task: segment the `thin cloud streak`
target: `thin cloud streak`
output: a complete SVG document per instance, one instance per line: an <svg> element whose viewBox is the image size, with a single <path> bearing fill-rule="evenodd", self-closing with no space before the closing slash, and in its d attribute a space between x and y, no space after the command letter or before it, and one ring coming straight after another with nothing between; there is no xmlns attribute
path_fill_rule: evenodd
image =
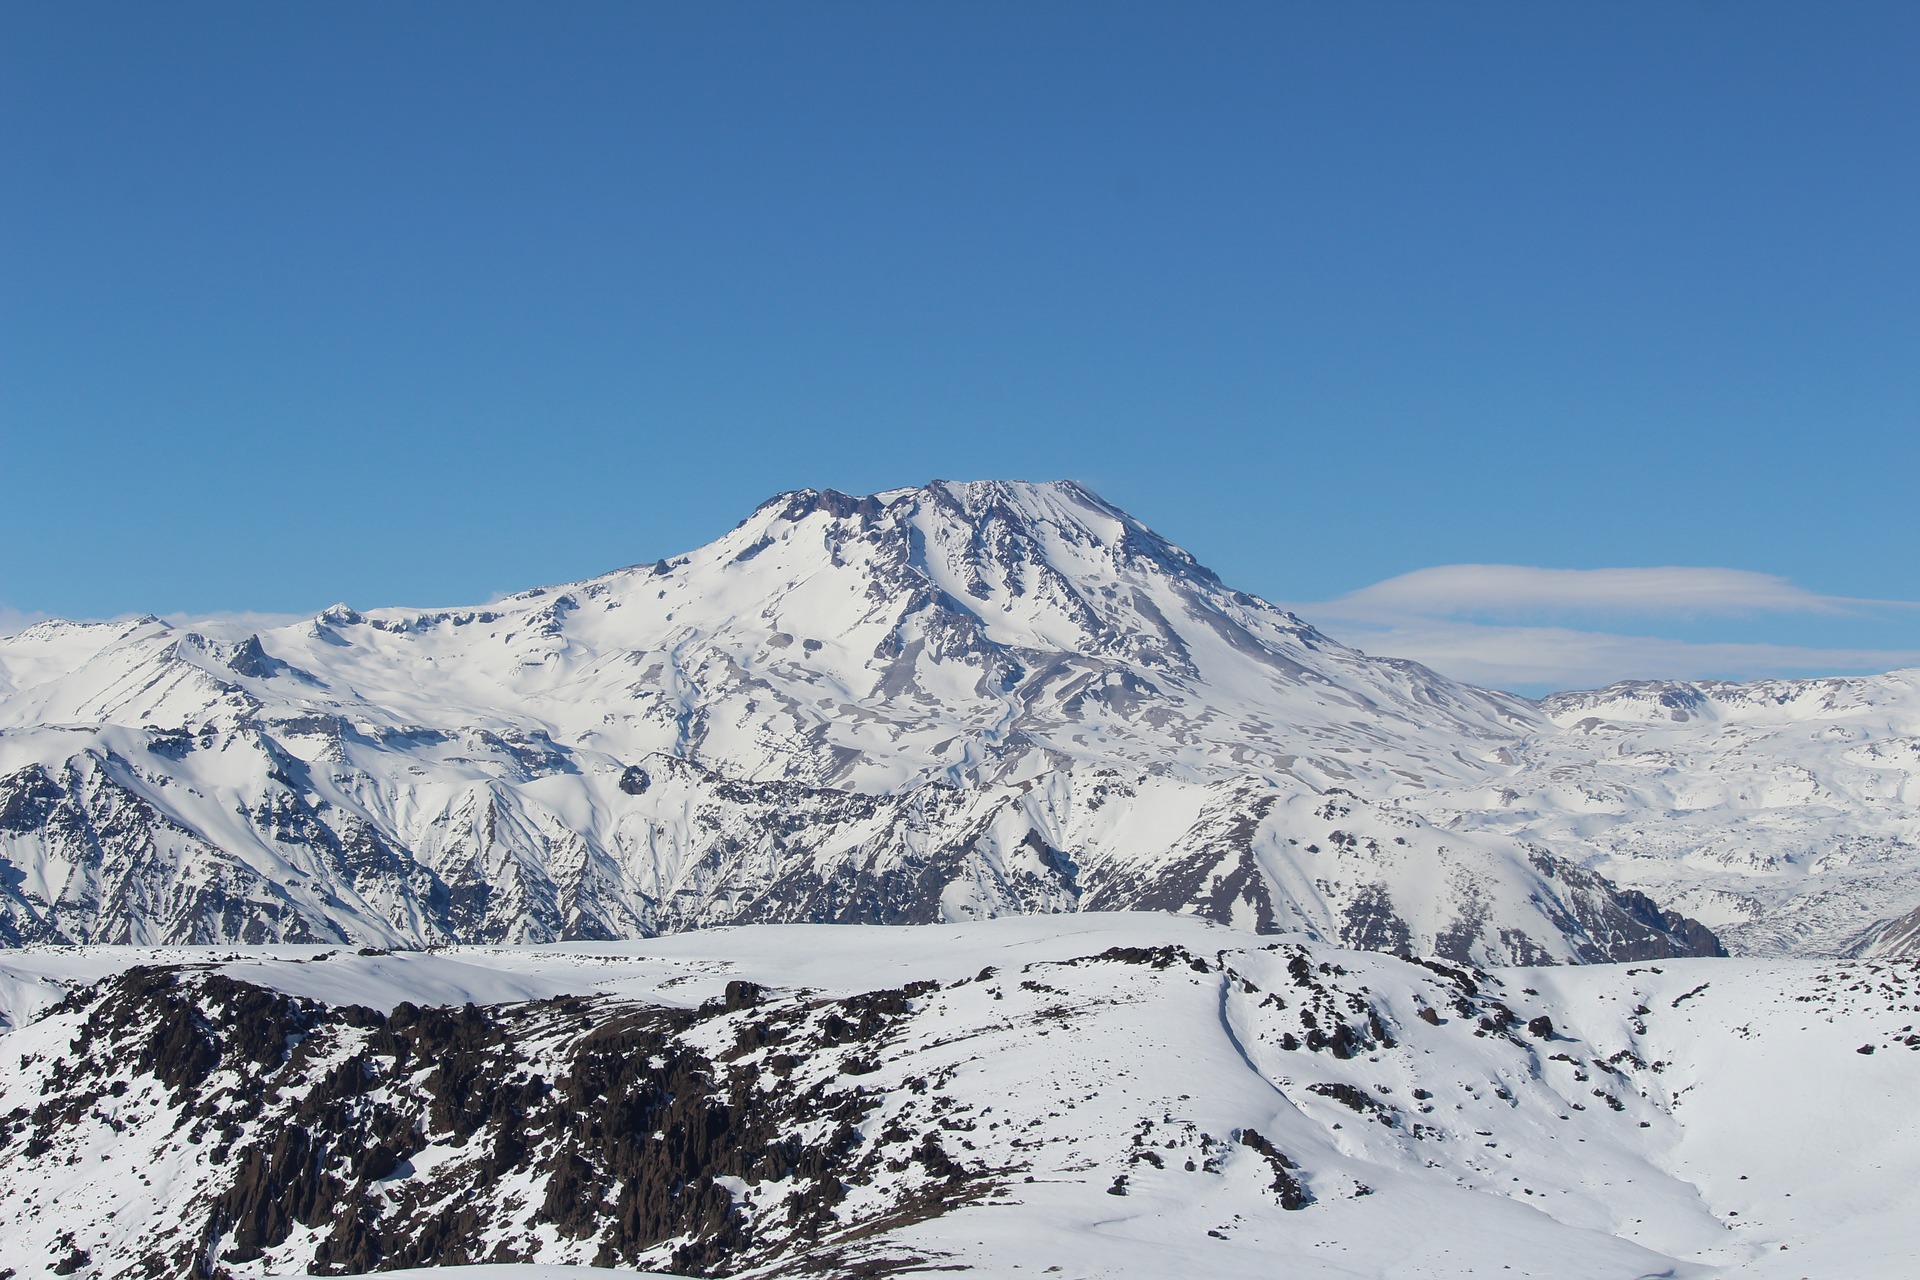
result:
<svg viewBox="0 0 1920 1280"><path fill-rule="evenodd" d="M1338 599L1301 608L1310 615L1350 618L1501 616L1518 617L1575 613L1656 615L1676 617L1762 613L1845 614L1863 609L1920 607L1912 602L1867 600L1822 595L1797 586L1784 577L1737 569L1694 567L1560 569L1498 564L1458 564L1419 569L1360 589Z"/></svg>
<svg viewBox="0 0 1920 1280"><path fill-rule="evenodd" d="M312 617L312 613L273 613L242 611L229 611L203 614L173 613L158 615L160 620L177 629L188 630L199 628L226 633L269 630L302 622ZM22 611L0 604L0 638L13 636L41 622L60 621L82 624L124 624L149 615L125 614L105 619L92 618L60 619L45 613Z"/></svg>
<svg viewBox="0 0 1920 1280"><path fill-rule="evenodd" d="M0 603L0 638L4 638L18 633L39 622L47 620L47 615L21 611Z"/></svg>
<svg viewBox="0 0 1920 1280"><path fill-rule="evenodd" d="M243 629L261 631L293 625L315 617L315 613L275 613L244 611L231 611L202 614L172 613L159 616L169 625L180 629L215 628L226 630Z"/></svg>
<svg viewBox="0 0 1920 1280"><path fill-rule="evenodd" d="M1627 679L1744 679L1879 672L1920 665L1920 650L1847 649L1737 642L1694 642L1575 629L1438 622L1422 627L1375 628L1332 621L1322 628L1335 638L1375 655L1407 658L1463 681L1486 686L1535 692L1596 687Z"/></svg>
<svg viewBox="0 0 1920 1280"><path fill-rule="evenodd" d="M1332 601L1295 606L1294 610L1336 638L1372 654L1412 659L1462 681L1525 692L1594 687L1626 679L1748 679L1879 672L1920 664L1920 650L1809 646L1729 641L1692 641L1565 625L1570 618L1640 617L1673 619L1769 613L1859 617L1879 611L1920 607L1911 602L1855 599L1813 593L1777 576L1736 569L1671 567L1569 570L1510 565L1461 564L1421 569L1373 584Z"/></svg>

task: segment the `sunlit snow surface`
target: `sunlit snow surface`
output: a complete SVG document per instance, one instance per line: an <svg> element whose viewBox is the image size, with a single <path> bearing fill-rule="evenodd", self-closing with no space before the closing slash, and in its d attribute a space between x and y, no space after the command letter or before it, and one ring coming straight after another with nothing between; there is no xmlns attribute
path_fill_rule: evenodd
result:
<svg viewBox="0 0 1920 1280"><path fill-rule="evenodd" d="M905 1087L911 1078L938 1080L953 1155L990 1176L992 1194L941 1216L879 1233L872 1247L989 1275L1407 1277L1910 1277L1920 1238L1920 1049L1920 969L1910 962L1731 959L1488 971L1468 1005L1455 978L1427 966L1163 916L1091 914L910 928L773 926L719 929L642 942L361 956L346 950L33 948L0 956L0 997L18 1027L0 1039L0 1112L35 1103L45 1062L67 1052L74 1018L45 1011L67 988L140 963L215 965L232 977L336 1004L507 1002L569 993L694 1008L742 977L782 989L781 1000L815 999L933 979L860 1080L879 1100L863 1131L926 1123L930 1099ZM109 1275L115 1249L195 1197L210 1175L204 1150L171 1143L167 1108L143 1102L112 1107L74 1126L72 1160L23 1173L18 1141L0 1149L0 1264L35 1275L69 1230ZM1371 1009L1388 1039L1347 1058L1285 1045L1309 1009L1359 1020ZM1295 1162L1313 1203L1289 1212L1275 1200L1271 1165L1240 1138L1254 1130ZM1161 966L1077 958L1173 943L1193 960ZM881 1188L865 1188L837 1209L851 1225ZM1477 1015L1498 1005L1515 1020L1489 1034ZM1551 1039L1522 1025L1545 1014Z"/></svg>

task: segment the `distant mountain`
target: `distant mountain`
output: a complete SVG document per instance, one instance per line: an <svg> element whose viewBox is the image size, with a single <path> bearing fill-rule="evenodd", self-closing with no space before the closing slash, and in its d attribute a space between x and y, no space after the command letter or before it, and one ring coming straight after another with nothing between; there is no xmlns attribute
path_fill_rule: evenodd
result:
<svg viewBox="0 0 1920 1280"><path fill-rule="evenodd" d="M1852 954L1863 931L1920 907L1920 668L1877 676L1752 682L1634 682L1589 693L1558 694L1540 703L1552 727L1531 737L1517 755L1516 776L1488 792L1428 796L1418 807L1431 822L1538 841L1711 926L1735 951L1762 954Z"/></svg>
<svg viewBox="0 0 1920 1280"><path fill-rule="evenodd" d="M226 624L46 622L0 642L0 938L21 941L516 941L623 937L754 920L902 922L1106 908L1164 909L1373 949L1422 951L1482 962L1574 961L1716 951L1711 932L1665 908L1680 902L1738 930L1787 919L1762 945L1817 950L1837 927L1760 896L1752 912L1713 851L1734 830L1743 848L1776 848L1781 833L1855 843L1875 865L1911 867L1916 673L1773 702L1704 685L1615 690L1535 704L1342 646L1282 609L1227 587L1184 552L1076 484L939 483L865 497L805 490L772 498L726 536L691 554L470 608L358 611L340 604L304 623L255 633ZM1849 938L1920 900L1905 870L1848 882ZM1869 753L1831 774L1876 782L1787 799L1791 823L1752 776Z"/></svg>
<svg viewBox="0 0 1920 1280"><path fill-rule="evenodd" d="M1920 906L1899 917L1878 922L1862 932L1848 950L1850 955L1874 958L1920 958Z"/></svg>

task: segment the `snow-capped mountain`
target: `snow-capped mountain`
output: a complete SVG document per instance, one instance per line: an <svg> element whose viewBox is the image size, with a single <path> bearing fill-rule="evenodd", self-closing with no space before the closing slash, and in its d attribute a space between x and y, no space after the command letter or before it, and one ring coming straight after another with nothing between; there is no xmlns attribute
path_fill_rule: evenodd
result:
<svg viewBox="0 0 1920 1280"><path fill-rule="evenodd" d="M0 1129L0 1275L260 1277L483 1262L525 1265L491 1279L562 1280L564 1264L748 1277L989 1275L1445 1278L1510 1274L1575 1280L1910 1276L1920 1183L1920 1135L1909 1104L1920 1079L1920 975L1906 962L1706 959L1492 971L1350 951L1158 914L1027 917L919 928L752 926L638 942L380 954L321 948L24 948L0 956Z"/></svg>
<svg viewBox="0 0 1920 1280"><path fill-rule="evenodd" d="M1630 692L1538 705L1342 647L1292 615L1229 587L1137 521L1073 484L941 483L866 497L805 490L771 499L728 535L691 554L466 609L328 609L308 622L256 632L223 623L46 623L0 642L0 934L13 941L511 941L630 936L749 920L906 922L1107 908L1167 909L1383 950L1412 949L1483 962L1633 958L1716 949L1706 929L1661 908L1681 899L1758 946L1843 947L1920 900L1900 872L1846 878L1845 910L1798 912L1791 892L1766 899L1716 862L1717 794L1749 796L1741 826L1772 851L1783 837L1863 841L1853 863L1911 867L1915 681L1857 695L1878 711L1830 721L1818 699L1782 713L1853 738L1821 739L1827 791L1760 790L1740 781L1809 754L1800 738L1707 718L1640 725ZM1601 873L1656 893L1617 890Z"/></svg>

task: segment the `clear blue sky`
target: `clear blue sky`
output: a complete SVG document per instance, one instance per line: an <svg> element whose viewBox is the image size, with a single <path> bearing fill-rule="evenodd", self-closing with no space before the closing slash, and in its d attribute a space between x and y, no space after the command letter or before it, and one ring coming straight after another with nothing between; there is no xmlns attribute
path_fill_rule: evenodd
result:
<svg viewBox="0 0 1920 1280"><path fill-rule="evenodd" d="M70 616L469 601L684 550L724 531L770 492L808 485L864 492L942 477L1080 478L1248 589L1285 602L1320 602L1428 565L1714 566L1783 576L1816 595L1920 600L1920 4L1487 4L118 4L10 2L0 17L0 606ZM1899 610L1760 611L1708 622L1650 610L1639 631L1695 639L1920 650L1920 613Z"/></svg>

